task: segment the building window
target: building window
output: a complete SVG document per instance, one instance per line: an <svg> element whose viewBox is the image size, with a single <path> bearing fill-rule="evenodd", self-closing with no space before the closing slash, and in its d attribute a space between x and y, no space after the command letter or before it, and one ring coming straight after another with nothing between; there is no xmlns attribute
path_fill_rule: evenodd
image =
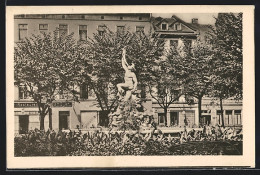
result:
<svg viewBox="0 0 260 175"><path fill-rule="evenodd" d="M136 26L136 32L140 34L144 32L144 27L142 26Z"/></svg>
<svg viewBox="0 0 260 175"><path fill-rule="evenodd" d="M242 124L241 119L241 110L235 110L234 112L235 116L234 114L234 121L233 119L234 123L234 124L241 125Z"/></svg>
<svg viewBox="0 0 260 175"><path fill-rule="evenodd" d="M221 125L222 124L221 111L222 110L217 110L217 114L218 124Z"/></svg>
<svg viewBox="0 0 260 175"><path fill-rule="evenodd" d="M158 113L158 121L159 125L165 125L165 114L163 113Z"/></svg>
<svg viewBox="0 0 260 175"><path fill-rule="evenodd" d="M99 25L98 28L98 34L102 36L103 36L106 29L106 26L104 25Z"/></svg>
<svg viewBox="0 0 260 175"><path fill-rule="evenodd" d="M119 34L123 34L125 29L125 26L117 26L117 33Z"/></svg>
<svg viewBox="0 0 260 175"><path fill-rule="evenodd" d="M58 95L59 99L67 99L69 97L69 93L65 91L62 89L60 89L58 94L59 96Z"/></svg>
<svg viewBox="0 0 260 175"><path fill-rule="evenodd" d="M228 125L232 124L232 110L226 110L225 113L226 113L225 120L225 124Z"/></svg>
<svg viewBox="0 0 260 175"><path fill-rule="evenodd" d="M175 24L174 26L174 30L181 30L181 24L177 23L179 24Z"/></svg>
<svg viewBox="0 0 260 175"><path fill-rule="evenodd" d="M19 39L19 40L23 40L26 36L27 38L27 31L28 25L26 24L19 24L18 28L19 26L19 37L18 35Z"/></svg>
<svg viewBox="0 0 260 175"><path fill-rule="evenodd" d="M178 40L170 40L170 46L176 48L177 48L178 44Z"/></svg>
<svg viewBox="0 0 260 175"><path fill-rule="evenodd" d="M42 32L46 32L48 29L48 24L39 24L39 31Z"/></svg>
<svg viewBox="0 0 260 175"><path fill-rule="evenodd" d="M80 87L80 98L83 99L88 99L88 85L85 83L83 83Z"/></svg>
<svg viewBox="0 0 260 175"><path fill-rule="evenodd" d="M101 16L101 19L104 19L104 16Z"/></svg>
<svg viewBox="0 0 260 175"><path fill-rule="evenodd" d="M123 18L124 17L120 16L120 20L123 20Z"/></svg>
<svg viewBox="0 0 260 175"><path fill-rule="evenodd" d="M26 85L23 85L19 86L19 99L27 99L28 98L28 94L27 87Z"/></svg>
<svg viewBox="0 0 260 175"><path fill-rule="evenodd" d="M80 41L86 41L87 39L87 25L79 25L79 37Z"/></svg>
<svg viewBox="0 0 260 175"><path fill-rule="evenodd" d="M142 17L139 17L139 20L142 20Z"/></svg>
<svg viewBox="0 0 260 175"><path fill-rule="evenodd" d="M167 24L162 24L161 27L162 30L167 30L168 26Z"/></svg>
<svg viewBox="0 0 260 175"><path fill-rule="evenodd" d="M68 25L66 24L60 24L59 27L59 37L64 36L66 36L68 33Z"/></svg>
<svg viewBox="0 0 260 175"><path fill-rule="evenodd" d="M184 40L184 45L187 50L187 51L191 52L192 50L192 40Z"/></svg>

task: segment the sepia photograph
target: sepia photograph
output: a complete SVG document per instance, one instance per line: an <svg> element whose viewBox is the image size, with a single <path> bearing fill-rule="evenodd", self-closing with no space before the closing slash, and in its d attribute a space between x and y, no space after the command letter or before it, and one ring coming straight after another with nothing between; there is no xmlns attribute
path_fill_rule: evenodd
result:
<svg viewBox="0 0 260 175"><path fill-rule="evenodd" d="M152 7L142 10L142 6L135 6L131 11L129 6L115 6L108 10L105 6L95 7L71 7L67 6L57 11L57 7L7 7L7 81L7 127L7 165L12 168L124 167L231 166L254 167L254 77L253 6L227 6L223 8L216 6L199 6L197 10L190 6L184 7L182 11L178 6ZM59 160L71 160L71 164L63 162Z"/></svg>

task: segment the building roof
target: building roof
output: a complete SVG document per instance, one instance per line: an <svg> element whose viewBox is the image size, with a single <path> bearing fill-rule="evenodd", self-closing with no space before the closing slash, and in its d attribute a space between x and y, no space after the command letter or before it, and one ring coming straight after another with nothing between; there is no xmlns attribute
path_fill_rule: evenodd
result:
<svg viewBox="0 0 260 175"><path fill-rule="evenodd" d="M188 28L193 31L196 31L196 28L195 28L191 25L182 20L178 17L175 15L174 15L170 18L155 17L151 17L151 21L154 29L156 31L160 31L161 29L160 27L163 22L164 24L164 22L168 24L170 32L172 30L173 32L173 25L176 23L180 23L184 25Z"/></svg>
<svg viewBox="0 0 260 175"><path fill-rule="evenodd" d="M210 31L212 27L212 25L203 24L195 23L189 23L189 25L191 25L195 30L196 28L196 32L197 30L201 35L201 33L205 33Z"/></svg>
<svg viewBox="0 0 260 175"><path fill-rule="evenodd" d="M149 13L84 13L80 14L19 14L14 16L14 19L52 19L57 20L55 19L74 20L108 20L125 20L125 19L119 17L123 17L127 19L126 20L130 20L145 21L150 21L150 18L151 14Z"/></svg>
<svg viewBox="0 0 260 175"><path fill-rule="evenodd" d="M171 15L173 16L170 18L155 17L151 17L151 21L152 23L153 29L155 32L159 32L161 35L161 36L169 38L177 37L181 35L186 36L192 36L197 37L195 36L200 35L200 37L204 37L206 34L206 33L210 31L212 27L211 25L208 25L196 23L188 23L184 21L175 15ZM179 23L183 25L182 26L181 30L178 30L174 29L174 25L175 23ZM168 28L167 30L163 30L162 31L161 24L165 23L168 24Z"/></svg>

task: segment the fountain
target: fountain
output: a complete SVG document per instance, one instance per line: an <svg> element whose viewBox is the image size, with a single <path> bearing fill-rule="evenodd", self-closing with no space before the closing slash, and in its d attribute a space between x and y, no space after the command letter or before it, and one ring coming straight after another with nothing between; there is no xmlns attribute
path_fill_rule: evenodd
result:
<svg viewBox="0 0 260 175"><path fill-rule="evenodd" d="M124 78L125 82L117 84L118 92L117 96L119 104L115 112L111 112L109 115L109 126L112 131L138 130L140 128L143 118L143 116L145 116L144 112L144 108L142 104L141 105L140 91L137 90L137 85L138 83L137 78L134 72L135 70L135 65L132 63L130 66L127 62L126 57L126 49L124 46L122 54L122 66L125 70L125 74Z"/></svg>

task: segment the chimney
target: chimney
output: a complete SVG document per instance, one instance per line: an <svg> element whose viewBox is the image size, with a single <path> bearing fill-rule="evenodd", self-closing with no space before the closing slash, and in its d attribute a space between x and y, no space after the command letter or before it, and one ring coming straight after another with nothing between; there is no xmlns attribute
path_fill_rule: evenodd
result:
<svg viewBox="0 0 260 175"><path fill-rule="evenodd" d="M192 24L198 24L198 18L193 18L192 20Z"/></svg>

